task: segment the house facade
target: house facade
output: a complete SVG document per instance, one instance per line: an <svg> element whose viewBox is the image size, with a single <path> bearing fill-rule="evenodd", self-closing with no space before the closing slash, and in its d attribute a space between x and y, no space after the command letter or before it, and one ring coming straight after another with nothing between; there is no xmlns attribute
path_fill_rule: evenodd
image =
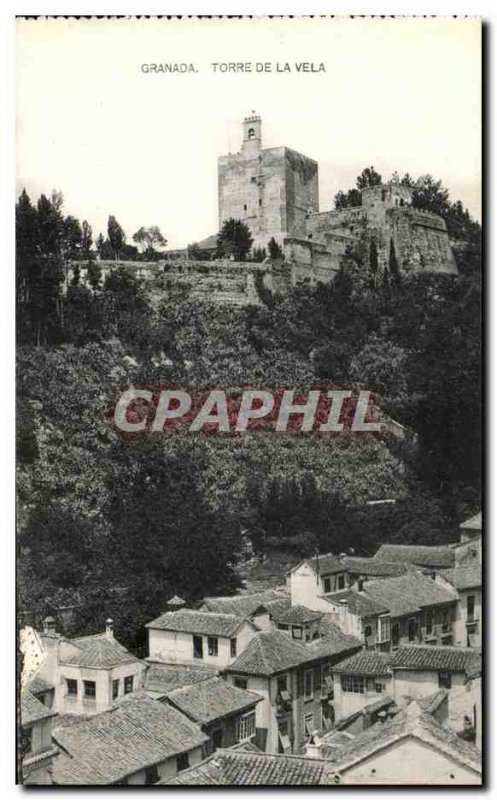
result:
<svg viewBox="0 0 497 800"><path fill-rule="evenodd" d="M30 642L41 643L41 654L37 660L39 665L31 678L53 687L53 709L60 714L68 713L82 715L97 714L110 708L121 697L137 690L142 686L146 665L118 642L114 637L112 621L108 619L105 632L95 635L68 639L57 632L50 619L42 634L25 638L24 659L30 661Z"/></svg>
<svg viewBox="0 0 497 800"><path fill-rule="evenodd" d="M242 654L226 671L226 678L236 686L261 695L263 700L256 708L256 744L264 752L297 753L314 732L331 728L334 722L332 705L333 693L332 665L342 657L359 649L360 645L356 640L343 641L339 644L323 641L306 644L293 640L286 631L275 631L258 633Z"/></svg>
<svg viewBox="0 0 497 800"><path fill-rule="evenodd" d="M246 647L258 629L253 622L233 614L219 614L187 609L171 612L166 612L156 619L146 625L148 632L149 658L167 663L188 665L199 664L221 669L233 662Z"/></svg>
<svg viewBox="0 0 497 800"><path fill-rule="evenodd" d="M175 689L167 693L164 699L199 725L204 733L209 737L209 741L205 746L205 753L209 754L220 748L230 747L236 744L253 742L256 734L256 705L262 701L262 697L232 684L220 677L213 677L207 680Z"/></svg>
<svg viewBox="0 0 497 800"><path fill-rule="evenodd" d="M334 666L332 671L334 684L333 699L333 706L335 718L337 722L364 709L371 704L392 694L392 675L389 669L391 658L390 654L363 650L340 662Z"/></svg>

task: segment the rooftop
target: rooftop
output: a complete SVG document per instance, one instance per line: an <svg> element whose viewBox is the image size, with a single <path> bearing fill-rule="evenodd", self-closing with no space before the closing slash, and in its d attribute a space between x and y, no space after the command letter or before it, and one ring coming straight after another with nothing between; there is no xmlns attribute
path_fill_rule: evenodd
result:
<svg viewBox="0 0 497 800"><path fill-rule="evenodd" d="M374 600L364 591L359 592L357 589L351 588L323 595L324 599L331 604L340 605L347 605L351 612L361 617L375 616L388 611L387 607L383 602Z"/></svg>
<svg viewBox="0 0 497 800"><path fill-rule="evenodd" d="M391 669L402 669L443 670L461 672L472 671L481 659L481 655L477 649L452 646L442 646L407 644L399 647L391 656Z"/></svg>
<svg viewBox="0 0 497 800"><path fill-rule="evenodd" d="M245 786L280 786L293 785L297 786L327 784L333 783L333 775L335 771L326 760L293 755L285 755L249 752L238 750L218 749L212 756L202 763L180 773L168 781L163 782L168 785L222 785Z"/></svg>
<svg viewBox="0 0 497 800"><path fill-rule="evenodd" d="M181 711L195 721L201 724L206 724L229 715L249 709L262 700L262 696L234 686L220 677L213 677L207 680L173 690L167 694L168 700Z"/></svg>
<svg viewBox="0 0 497 800"><path fill-rule="evenodd" d="M329 657L346 652L361 646L359 641L354 637L343 634L337 626L330 623L327 628L325 636L305 644L292 638L288 633L278 630L258 632L250 641L238 658L226 669L230 672L253 675L268 676L323 658Z"/></svg>
<svg viewBox="0 0 497 800"><path fill-rule="evenodd" d="M442 688L433 693L420 699L416 700L421 710L432 715L449 696L449 690Z"/></svg>
<svg viewBox="0 0 497 800"><path fill-rule="evenodd" d="M459 738L453 731L438 724L430 714L422 711L416 703L411 703L405 710L399 713L389 722L375 724L362 733L358 734L351 742L329 753L328 758L335 766L335 771L342 772L372 756L379 751L394 745L402 739L415 738L436 749L463 766L471 769L477 773L481 773L481 755L475 747Z"/></svg>
<svg viewBox="0 0 497 800"><path fill-rule="evenodd" d="M456 602L457 598L454 591L441 585L428 576L415 571L411 571L399 577L369 581L364 584L363 591L373 602L384 605L392 617L399 617L416 612L427 607Z"/></svg>
<svg viewBox="0 0 497 800"><path fill-rule="evenodd" d="M24 726L29 726L36 722L56 716L56 712L47 707L28 690L21 691L21 724Z"/></svg>
<svg viewBox="0 0 497 800"><path fill-rule="evenodd" d="M302 605L298 605L285 608L277 608L272 611L272 617L275 622L279 624L300 625L304 625L318 620L322 618L323 614L322 612L314 611Z"/></svg>
<svg viewBox="0 0 497 800"><path fill-rule="evenodd" d="M158 694L165 694L183 686L187 686L208 680L217 675L218 671L214 667L181 665L169 664L160 664L148 661L149 665L145 675L145 683L144 687L146 691L152 691Z"/></svg>
<svg viewBox="0 0 497 800"><path fill-rule="evenodd" d="M343 572L346 570L339 558L331 553L326 554L321 554L304 559L290 569L291 573L304 564L308 564L317 573L318 571L321 576Z"/></svg>
<svg viewBox="0 0 497 800"><path fill-rule="evenodd" d="M441 570L440 574L458 590L463 590L481 587L482 583L482 569L480 564L473 564L466 566L456 566L452 569Z"/></svg>
<svg viewBox="0 0 497 800"><path fill-rule="evenodd" d="M62 645L66 641L78 649L70 648L70 651L64 652L63 647L60 651L60 662L65 664L91 668L107 668L132 663L140 663L140 660L115 639L104 633L67 640L60 640Z"/></svg>
<svg viewBox="0 0 497 800"><path fill-rule="evenodd" d="M54 782L58 784L101 785L112 784L139 770L166 760L176 755L201 746L209 739L197 726L178 710L166 704L158 702L142 695L129 695L114 709L94 716L78 724L53 729L53 739L64 751L54 760L53 771Z"/></svg>
<svg viewBox="0 0 497 800"><path fill-rule="evenodd" d="M475 515L461 523L460 528L464 530L477 530L482 531L482 515L481 511Z"/></svg>
<svg viewBox="0 0 497 800"><path fill-rule="evenodd" d="M273 589L267 589L254 594L238 595L226 597L204 597L201 609L217 613L233 614L244 617L252 617L255 612L259 611L269 610L269 607L274 608L285 608L290 606L290 597L285 587Z"/></svg>
<svg viewBox="0 0 497 800"><path fill-rule="evenodd" d="M176 631L202 635L208 635L224 637L231 637L245 621L252 624L242 616L233 614L217 613L187 609L166 612L151 622L147 623L146 627L154 629Z"/></svg>
<svg viewBox="0 0 497 800"><path fill-rule="evenodd" d="M431 546L415 545L382 544L375 554L374 558L380 560L390 562L405 562L424 567L440 568L453 566L454 562L454 551L447 545Z"/></svg>
<svg viewBox="0 0 497 800"><path fill-rule="evenodd" d="M349 572L374 577L390 577L400 575L406 573L406 564L394 561L390 562L375 558L371 558L352 556L344 556L342 562Z"/></svg>
<svg viewBox="0 0 497 800"><path fill-rule="evenodd" d="M333 666L333 672L370 676L386 676L389 672L389 668L392 658L392 654L373 651L362 650Z"/></svg>

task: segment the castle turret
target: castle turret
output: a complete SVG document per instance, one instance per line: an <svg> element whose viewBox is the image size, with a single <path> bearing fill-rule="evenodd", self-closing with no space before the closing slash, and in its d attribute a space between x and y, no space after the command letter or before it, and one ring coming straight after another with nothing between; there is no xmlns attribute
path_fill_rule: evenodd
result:
<svg viewBox="0 0 497 800"><path fill-rule="evenodd" d="M261 149L262 145L261 118L253 110L252 114L246 117L243 122L243 137L242 152L255 152Z"/></svg>

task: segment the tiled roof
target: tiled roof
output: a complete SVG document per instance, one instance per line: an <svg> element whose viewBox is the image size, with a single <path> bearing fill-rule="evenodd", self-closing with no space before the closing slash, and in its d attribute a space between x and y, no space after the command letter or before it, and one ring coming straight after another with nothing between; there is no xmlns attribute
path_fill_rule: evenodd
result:
<svg viewBox="0 0 497 800"><path fill-rule="evenodd" d="M50 682L40 675L35 675L30 679L28 687L32 694L36 695L55 689L54 684Z"/></svg>
<svg viewBox="0 0 497 800"><path fill-rule="evenodd" d="M176 631L202 635L210 635L224 637L231 637L246 620L243 616L223 613L215 613L185 609L172 612L166 612L151 622L147 623L146 627L154 629Z"/></svg>
<svg viewBox="0 0 497 800"><path fill-rule="evenodd" d="M480 510L477 514L466 520L460 525L460 528L466 530L482 530L482 514Z"/></svg>
<svg viewBox="0 0 497 800"><path fill-rule="evenodd" d="M433 693L420 699L416 700L417 703L422 710L427 713L432 714L437 710L445 699L449 697L449 690L442 688Z"/></svg>
<svg viewBox="0 0 497 800"><path fill-rule="evenodd" d="M233 614L244 617L250 617L259 609L263 610L268 608L268 604L276 603L277 607L281 607L285 608L290 606L290 598L285 589L268 589L255 594L239 595L224 597L208 597L204 598L201 608L210 612Z"/></svg>
<svg viewBox="0 0 497 800"><path fill-rule="evenodd" d="M439 573L454 586L457 590L462 590L481 587L482 583L482 570L480 564L473 564L475 565L461 566L457 566L452 569L442 570Z"/></svg>
<svg viewBox="0 0 497 800"><path fill-rule="evenodd" d="M205 724L229 715L246 710L262 700L262 696L231 685L221 677L213 677L208 680L173 690L167 694L168 700L193 720L201 724Z"/></svg>
<svg viewBox="0 0 497 800"><path fill-rule="evenodd" d="M318 620L323 616L322 612L314 611L302 605L296 605L281 609L282 608L274 609L271 616L276 623L284 624L303 625Z"/></svg>
<svg viewBox="0 0 497 800"><path fill-rule="evenodd" d="M361 617L375 616L388 611L387 607L383 602L374 600L364 591L360 592L352 587L341 591L327 594L322 596L331 604L337 605L346 604L351 612Z"/></svg>
<svg viewBox="0 0 497 800"><path fill-rule="evenodd" d="M83 667L106 668L132 663L140 663L140 659L131 653L113 637L108 637L106 633L82 637L69 640L70 644L75 645L79 652L75 653L71 652L64 655L61 653L60 659L61 663Z"/></svg>
<svg viewBox="0 0 497 800"><path fill-rule="evenodd" d="M328 553L303 559L291 568L290 572L294 571L304 564L308 564L316 573L319 569L320 576L332 574L346 571L340 559L332 553Z"/></svg>
<svg viewBox="0 0 497 800"><path fill-rule="evenodd" d="M374 558L380 560L390 562L406 562L420 566L437 568L450 567L454 564L454 551L447 545L433 546L411 545L382 544L375 554Z"/></svg>
<svg viewBox="0 0 497 800"><path fill-rule="evenodd" d="M324 636L306 644L295 640L286 632L277 630L260 632L253 637L240 655L225 671L253 675L269 676L319 659L339 655L362 645L355 637L344 634L335 624L329 623L326 627Z"/></svg>
<svg viewBox="0 0 497 800"><path fill-rule="evenodd" d="M224 749L217 751L206 761L180 773L163 784L170 785L186 785L279 786L293 785L297 786L327 784L332 784L334 771L326 760L293 755L286 755L248 752Z"/></svg>
<svg viewBox="0 0 497 800"><path fill-rule="evenodd" d="M204 666L196 666L150 663L145 675L145 690L149 690L161 694L174 690L178 688L207 680L219 674L215 668Z"/></svg>
<svg viewBox="0 0 497 800"><path fill-rule="evenodd" d="M332 668L332 672L371 676L384 676L389 674L389 668L392 658L392 654L374 651L363 650L336 664Z"/></svg>
<svg viewBox="0 0 497 800"><path fill-rule="evenodd" d="M406 573L406 567L405 563L384 561L381 559L350 556L343 557L342 562L349 572L351 573L374 577L390 577L400 575Z"/></svg>
<svg viewBox="0 0 497 800"><path fill-rule="evenodd" d="M193 722L175 708L142 695L130 695L114 709L96 715L81 723L61 728L55 728L53 735L55 742L66 751L55 759L53 767L53 776L55 784L105 785L114 783L139 770L166 760L176 755L201 746L209 739Z"/></svg>
<svg viewBox="0 0 497 800"><path fill-rule="evenodd" d="M481 755L475 747L459 738L453 731L438 724L431 715L421 711L417 703L411 703L406 710L399 713L389 722L375 724L362 733L358 734L350 743L327 754L328 759L334 764L336 772L341 772L370 757L378 751L383 751L403 739L413 737L444 753L452 760L479 773L481 772Z"/></svg>
<svg viewBox="0 0 497 800"><path fill-rule="evenodd" d="M465 672L473 668L480 658L480 654L476 649L452 646L412 645L401 645L392 655L391 664L392 669L402 669L441 670Z"/></svg>
<svg viewBox="0 0 497 800"><path fill-rule="evenodd" d="M30 725L41 720L56 716L56 712L47 707L28 690L21 691L21 723L23 726Z"/></svg>
<svg viewBox="0 0 497 800"><path fill-rule="evenodd" d="M364 584L363 591L374 602L385 606L393 617L399 617L416 612L423 608L453 602L457 599L454 591L447 587L442 586L431 578L416 571L413 571L398 577L381 579L373 581L368 581Z"/></svg>
<svg viewBox="0 0 497 800"><path fill-rule="evenodd" d="M335 656L341 654L345 655L355 649L361 648L362 644L360 640L354 636L343 632L336 623L332 622L332 615L328 614L323 614L319 626L321 637L305 644L309 651L321 657Z"/></svg>
<svg viewBox="0 0 497 800"><path fill-rule="evenodd" d="M255 675L269 676L273 674L299 665L309 660L310 656L306 645L291 638L289 634L283 631L276 630L257 633L234 662L228 667L226 671Z"/></svg>

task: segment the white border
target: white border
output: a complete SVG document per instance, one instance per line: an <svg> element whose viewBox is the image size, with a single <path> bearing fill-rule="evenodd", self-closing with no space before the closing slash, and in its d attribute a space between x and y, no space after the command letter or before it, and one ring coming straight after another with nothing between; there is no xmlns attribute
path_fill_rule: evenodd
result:
<svg viewBox="0 0 497 800"><path fill-rule="evenodd" d="M14 649L15 639L14 598L14 290L14 55L13 39L14 16L26 14L62 15L211 14L249 14L260 16L271 14L414 15L454 15L481 16L487 24L487 93L486 214L487 244L486 287L487 303L486 365L489 395L487 401L488 414L487 447L494 452L496 435L491 414L496 396L493 357L497 333L496 315L492 312L497 308L497 285L493 273L496 267L490 232L496 229L495 166L490 155L491 131L495 132L495 107L491 100L495 97L495 60L492 49L497 19L497 3L493 0L451 0L383 0L376 2L305 0L199 0L170 1L94 0L44 0L4 0L0 7L1 96L1 176L2 226L0 230L2 289L0 296L0 355L2 367L2 406L7 406L2 415L4 426L2 433L0 484L1 489L0 508L4 543L1 560L2 572L0 576L3 646L0 664L1 684L4 700L2 722L0 785L6 798L17 796L23 789L14 786L15 762L14 750L15 712L14 702L15 694ZM487 572L487 623L488 627L487 682L494 680L490 667L495 661L491 626L494 595L490 596L491 575L497 575L495 548L489 547L493 529L491 508L487 508L486 532ZM496 740L491 741L490 721L496 718L497 711L493 702L494 693L487 684L486 696L488 725L487 730L486 776L488 785L493 785L493 756L497 754ZM489 458L486 490L489 501L497 494L497 479ZM348 797L363 797L373 790L348 790ZM259 796L269 793L264 790L244 792L244 796ZM70 790L57 789L58 798L70 797ZM437 791L424 789L424 797L437 797ZM185 795L202 797L202 791L191 789ZM209 796L229 796L224 792L210 792ZM298 794L312 795L312 790L301 789ZM105 790L88 789L100 796ZM143 789L133 792L144 796ZM291 791L282 794L291 797Z"/></svg>

